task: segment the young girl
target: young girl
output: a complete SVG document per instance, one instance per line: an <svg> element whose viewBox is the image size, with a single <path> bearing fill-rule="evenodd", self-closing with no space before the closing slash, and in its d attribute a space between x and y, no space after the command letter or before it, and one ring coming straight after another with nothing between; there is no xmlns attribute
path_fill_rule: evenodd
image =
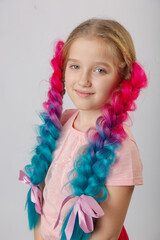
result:
<svg viewBox="0 0 160 240"><path fill-rule="evenodd" d="M128 112L136 109L135 101L139 95L141 89L147 86L147 79L144 71L136 61L136 56L132 38L126 29L116 21L110 20L93 18L82 23L72 31L65 43L58 40L55 51L55 55L51 62L54 72L50 79L50 89L48 93L48 100L43 104L45 111L40 114L44 123L39 128L38 144L35 149L35 154L32 158L31 165L25 166L25 173L21 170L19 179L31 186L28 193L26 205L28 209L29 224L30 229L34 228L35 240L70 240L84 240L88 239L95 240L121 240L129 239L126 231L123 225L133 192L134 186L143 184L142 169L143 168L138 148L133 135L126 122L129 117ZM76 109L67 109L62 114L62 106L65 87Z"/></svg>

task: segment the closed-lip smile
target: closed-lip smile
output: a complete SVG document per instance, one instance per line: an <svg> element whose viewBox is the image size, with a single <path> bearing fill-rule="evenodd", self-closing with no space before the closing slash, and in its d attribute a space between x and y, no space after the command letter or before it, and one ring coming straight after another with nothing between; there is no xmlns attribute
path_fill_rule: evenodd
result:
<svg viewBox="0 0 160 240"><path fill-rule="evenodd" d="M80 90L75 90L76 94L80 97L83 98L87 98L93 95L94 93L82 91L81 90L79 91Z"/></svg>
<svg viewBox="0 0 160 240"><path fill-rule="evenodd" d="M88 92L80 90L75 89L75 91L76 91L83 94L94 94L92 92Z"/></svg>

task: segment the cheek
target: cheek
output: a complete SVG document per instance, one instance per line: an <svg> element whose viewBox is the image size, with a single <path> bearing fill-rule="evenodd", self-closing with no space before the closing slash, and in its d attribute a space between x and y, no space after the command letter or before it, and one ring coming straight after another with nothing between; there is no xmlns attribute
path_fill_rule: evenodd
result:
<svg viewBox="0 0 160 240"><path fill-rule="evenodd" d="M74 75L68 72L66 72L65 77L65 84L66 88L69 87L70 87L74 84L75 80L74 76L72 76Z"/></svg>
<svg viewBox="0 0 160 240"><path fill-rule="evenodd" d="M113 81L108 81L111 79L102 79L105 81L99 81L96 87L96 90L97 88L100 94L103 99L106 98L106 99L110 98L110 97L112 93L115 89L117 86L117 81L113 80L115 81L111 80Z"/></svg>
<svg viewBox="0 0 160 240"><path fill-rule="evenodd" d="M111 83L108 81L106 80L108 79L98 79L101 81L97 81L95 85L95 87L98 91L104 93L102 94L106 93L106 94L110 91L111 87Z"/></svg>
<svg viewBox="0 0 160 240"><path fill-rule="evenodd" d="M108 78L109 81L107 83L108 92L110 93L114 91L115 89L116 88L117 88L119 81L119 77L117 75L113 75L109 80Z"/></svg>

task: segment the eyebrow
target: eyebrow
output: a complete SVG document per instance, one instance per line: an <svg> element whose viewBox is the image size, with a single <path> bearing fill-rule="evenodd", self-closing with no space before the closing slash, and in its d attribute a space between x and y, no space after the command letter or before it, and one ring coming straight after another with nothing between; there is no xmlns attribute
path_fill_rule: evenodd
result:
<svg viewBox="0 0 160 240"><path fill-rule="evenodd" d="M106 62L96 61L95 61L92 63L104 65L105 66L110 67L110 64ZM79 60L72 58L68 58L67 62L71 61L75 62L79 62Z"/></svg>

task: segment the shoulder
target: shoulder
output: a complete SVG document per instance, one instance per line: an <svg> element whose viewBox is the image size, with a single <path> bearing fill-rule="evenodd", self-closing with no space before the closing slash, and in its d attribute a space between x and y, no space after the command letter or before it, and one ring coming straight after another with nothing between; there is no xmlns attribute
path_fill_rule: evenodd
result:
<svg viewBox="0 0 160 240"><path fill-rule="evenodd" d="M134 136L129 126L125 123L123 123L123 127L127 135L127 138L125 139L130 139L132 141L136 144L136 141Z"/></svg>
<svg viewBox="0 0 160 240"><path fill-rule="evenodd" d="M143 166L138 146L137 147L136 141L130 128L127 124L124 124L124 129L127 135L125 139L122 143L120 147L116 151L116 157L115 161L111 167L111 170L108 179L107 184L112 185L142 185L143 183L143 179L142 174Z"/></svg>
<svg viewBox="0 0 160 240"><path fill-rule="evenodd" d="M60 121L63 126L68 120L68 118L69 120L71 116L79 110L75 109L66 109L66 111L65 109L61 115L60 120Z"/></svg>
<svg viewBox="0 0 160 240"><path fill-rule="evenodd" d="M119 151L119 155L123 157L125 154L128 155L128 158L129 156L131 161L132 159L132 164L133 166L135 162L139 160L140 165L141 163L141 161L139 149L134 136L130 128L127 124L124 123L124 129L127 135L125 140L122 143L122 145Z"/></svg>
<svg viewBox="0 0 160 240"><path fill-rule="evenodd" d="M131 170L132 168L132 173L133 177L135 175L139 176L142 174L141 172L143 168L143 167L140 154L139 149L134 136L130 128L127 124L124 123L124 130L125 130L127 135L125 140L122 143L122 145L118 152L118 155L122 162L123 163L125 163L126 168L130 165Z"/></svg>

